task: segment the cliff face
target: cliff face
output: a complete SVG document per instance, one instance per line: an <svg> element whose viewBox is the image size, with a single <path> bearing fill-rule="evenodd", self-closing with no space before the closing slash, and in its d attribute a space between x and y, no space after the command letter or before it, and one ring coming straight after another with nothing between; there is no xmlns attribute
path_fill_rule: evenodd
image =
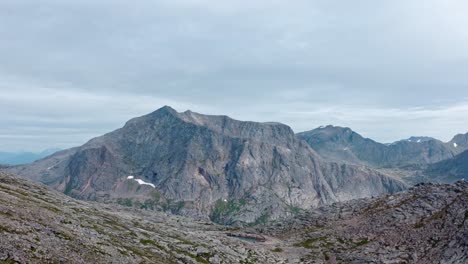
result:
<svg viewBox="0 0 468 264"><path fill-rule="evenodd" d="M215 221L228 224L243 222L256 222L288 216L300 210L338 201L377 195L403 190L406 186L401 182L362 166L342 165L323 161L307 143L297 138L288 126L277 123L261 123L237 121L225 116L208 116L190 112L179 113L167 106L150 114L128 121L123 128L91 140L81 147L63 151L29 165L12 167L10 171L47 184L71 196L83 199L104 200L124 198L145 200L151 196L153 205L181 214L204 218L210 217Z"/></svg>

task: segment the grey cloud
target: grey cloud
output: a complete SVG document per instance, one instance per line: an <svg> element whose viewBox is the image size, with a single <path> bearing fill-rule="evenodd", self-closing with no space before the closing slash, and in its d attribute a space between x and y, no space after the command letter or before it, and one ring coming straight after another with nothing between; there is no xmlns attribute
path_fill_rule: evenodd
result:
<svg viewBox="0 0 468 264"><path fill-rule="evenodd" d="M0 131L0 149L25 148L46 148L58 141L67 146L81 143L90 137L120 126L126 119L152 111L166 103L180 110L191 109L212 114L228 114L238 118L263 121L283 121L299 131L330 123L345 124L369 136L386 141L396 140L403 136L425 133L446 139L453 134L468 129L460 123L466 122L467 110L458 106L465 104L468 96L468 33L466 29L468 4L462 0L439 1L431 0L424 2L413 0L379 1L364 0L356 1L270 1L150 0L130 1L112 0L67 2L55 0L2 0L0 4L0 119L5 124ZM5 135L38 136L50 134L45 140L19 140ZM428 110L428 115L422 115L415 107ZM413 115L421 122L408 121Z"/></svg>

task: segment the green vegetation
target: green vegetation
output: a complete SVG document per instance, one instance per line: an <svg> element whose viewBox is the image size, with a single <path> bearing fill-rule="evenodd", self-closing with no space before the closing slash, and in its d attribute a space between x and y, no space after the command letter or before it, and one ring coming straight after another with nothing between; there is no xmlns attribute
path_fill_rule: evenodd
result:
<svg viewBox="0 0 468 264"><path fill-rule="evenodd" d="M210 262L204 258L200 256L191 254L191 253L177 249L175 249L175 252L179 253L177 254L182 254L188 256L196 261L200 263L206 264L210 264Z"/></svg>
<svg viewBox="0 0 468 264"><path fill-rule="evenodd" d="M324 237L316 237L318 238L313 238L307 239L299 243L294 244L294 246L298 247L302 247L310 249L312 249L319 247L315 245L314 244L321 241L325 241L327 239Z"/></svg>
<svg viewBox="0 0 468 264"><path fill-rule="evenodd" d="M358 246L362 246L368 244L370 242L367 238L363 240L356 243L357 248Z"/></svg>
<svg viewBox="0 0 468 264"><path fill-rule="evenodd" d="M142 239L141 238L140 243L146 246L150 245L155 247L159 249L159 250L166 251L166 249L162 246L158 244L154 241L149 239Z"/></svg>
<svg viewBox="0 0 468 264"><path fill-rule="evenodd" d="M183 201L173 202L175 201L169 200L166 203L162 204L162 207L164 211L169 211L173 213L177 213L185 206L185 202Z"/></svg>
<svg viewBox="0 0 468 264"><path fill-rule="evenodd" d="M245 199L226 201L219 199L216 203L210 216L210 219L214 222L220 223L224 218L234 213L239 212L246 203Z"/></svg>
<svg viewBox="0 0 468 264"><path fill-rule="evenodd" d="M129 207L133 207L133 201L131 199L127 198L118 198L117 201L118 204L124 206Z"/></svg>
<svg viewBox="0 0 468 264"><path fill-rule="evenodd" d="M16 264L17 262L11 259L6 259L8 260L0 260L0 264Z"/></svg>
<svg viewBox="0 0 468 264"><path fill-rule="evenodd" d="M55 236L62 239L70 241L71 239L72 241L72 237L69 234L62 232L55 232Z"/></svg>
<svg viewBox="0 0 468 264"><path fill-rule="evenodd" d="M301 208L290 205L289 204L289 208L292 214L296 215L300 213L300 212L304 210L302 209Z"/></svg>
<svg viewBox="0 0 468 264"><path fill-rule="evenodd" d="M272 252L277 252L278 253L283 252L283 249L278 247L273 249L272 248Z"/></svg>
<svg viewBox="0 0 468 264"><path fill-rule="evenodd" d="M421 221L417 223L414 225L415 226L413 227L418 229L423 227L424 225L423 221Z"/></svg>
<svg viewBox="0 0 468 264"><path fill-rule="evenodd" d="M270 214L267 212L263 212L261 216L257 218L253 224L251 224L251 226L260 225L265 225L268 221L269 217L270 219Z"/></svg>
<svg viewBox="0 0 468 264"><path fill-rule="evenodd" d="M240 263L243 264L253 264L258 263L258 261L257 257L256 257L252 254L252 250L248 250L248 255L246 259L244 260L240 260Z"/></svg>

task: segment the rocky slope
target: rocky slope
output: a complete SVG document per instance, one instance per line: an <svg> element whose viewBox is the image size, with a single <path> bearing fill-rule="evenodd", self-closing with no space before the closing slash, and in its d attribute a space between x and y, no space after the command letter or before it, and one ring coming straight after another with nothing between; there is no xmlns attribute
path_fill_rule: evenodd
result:
<svg viewBox="0 0 468 264"><path fill-rule="evenodd" d="M374 199L364 199L335 204L315 211L304 212L289 221L276 223L258 230L282 240L283 245L295 246L305 248L308 252L300 258L305 263L468 263L468 182L460 181L453 185L427 184L421 184L397 195L389 195Z"/></svg>
<svg viewBox="0 0 468 264"><path fill-rule="evenodd" d="M432 180L440 182L452 182L464 179L468 179L468 150L450 159L439 162L431 165L425 170L423 174L430 178Z"/></svg>
<svg viewBox="0 0 468 264"><path fill-rule="evenodd" d="M114 205L108 205L77 200L51 190L44 186L1 172L0 174L0 263L160 263L164 264L175 263L245 263L287 263L286 258L271 251L268 242L259 248L252 243L227 235L238 230L237 229L194 220L154 211L129 209Z"/></svg>
<svg viewBox="0 0 468 264"><path fill-rule="evenodd" d="M311 211L302 211L290 220L270 223L250 228L240 228L221 226L211 223L149 210L139 210L115 205L76 200L39 184L0 172L0 262L13 263L226 263L466 263L468 259L468 183L462 182L451 185L426 184L417 186L408 191L372 199L363 199L330 205Z"/></svg>
<svg viewBox="0 0 468 264"><path fill-rule="evenodd" d="M208 116L187 111L181 114L169 107L164 107L152 113L128 121L123 128L91 140L83 146L63 151L29 165L12 167L9 171L46 184L60 191L77 198L102 201L130 199L130 203L144 203L176 213L207 219L208 217L217 222L227 224L262 222L266 219L275 219L293 214L300 209L307 209L339 201L402 191L406 186L402 182L366 167L324 162L304 141L298 139L288 126L277 123L262 123L237 121L225 116Z"/></svg>
<svg viewBox="0 0 468 264"><path fill-rule="evenodd" d="M468 149L468 134L455 136L451 141L446 143L429 137L412 137L408 139L395 142L391 144L382 144L362 136L348 128L330 126L326 126L298 134L298 137L306 141L315 150L322 156L328 159L338 161L346 161L353 164L364 164L381 168L392 168L417 169L426 165L448 159Z"/></svg>

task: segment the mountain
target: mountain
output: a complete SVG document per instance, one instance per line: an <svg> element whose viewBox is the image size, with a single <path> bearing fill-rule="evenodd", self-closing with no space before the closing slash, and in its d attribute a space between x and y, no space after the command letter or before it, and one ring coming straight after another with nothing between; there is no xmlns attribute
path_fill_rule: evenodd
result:
<svg viewBox="0 0 468 264"><path fill-rule="evenodd" d="M468 134L456 136L452 141L445 143L436 139L428 137L412 137L408 139L395 142L391 144L383 144L364 137L348 128L332 126L325 126L310 131L299 133L298 137L304 140L324 158L337 161L344 161L354 164L363 164L380 168L418 168L433 163L452 158L464 150L468 150Z"/></svg>
<svg viewBox="0 0 468 264"><path fill-rule="evenodd" d="M30 163L50 155L54 153L55 152L59 151L59 149L48 149L38 153L28 152L0 152L0 164L5 164L14 165L25 164Z"/></svg>
<svg viewBox="0 0 468 264"><path fill-rule="evenodd" d="M468 149L468 133L464 134L459 134L454 137L448 144L451 147L458 153L460 153L467 149Z"/></svg>
<svg viewBox="0 0 468 264"><path fill-rule="evenodd" d="M301 210L350 199L373 196L401 191L407 187L401 181L366 167L324 161L307 143L297 138L290 127L277 123L262 123L238 121L225 116L207 116L188 111L180 113L169 107L164 107L154 112L128 121L123 128L91 140L80 147L62 151L28 165L11 167L9 171L46 184L75 198L102 201L116 201L128 204L140 204L188 216L212 220L224 224L254 223L289 216Z"/></svg>
<svg viewBox="0 0 468 264"><path fill-rule="evenodd" d="M39 184L0 171L0 262L5 263L187 263L406 263L466 263L468 259L466 248L468 229L467 213L468 207L468 183L458 182L452 185L420 184L406 192L374 198L360 199L321 207L314 210L301 211L293 217L280 222L274 222L248 227L230 227L150 210L140 210L116 205L77 200Z"/></svg>
<svg viewBox="0 0 468 264"><path fill-rule="evenodd" d="M468 150L458 155L453 158L436 163L431 165L424 171L424 175L426 175L433 181L443 182L447 183L453 182L464 179L468 179Z"/></svg>

